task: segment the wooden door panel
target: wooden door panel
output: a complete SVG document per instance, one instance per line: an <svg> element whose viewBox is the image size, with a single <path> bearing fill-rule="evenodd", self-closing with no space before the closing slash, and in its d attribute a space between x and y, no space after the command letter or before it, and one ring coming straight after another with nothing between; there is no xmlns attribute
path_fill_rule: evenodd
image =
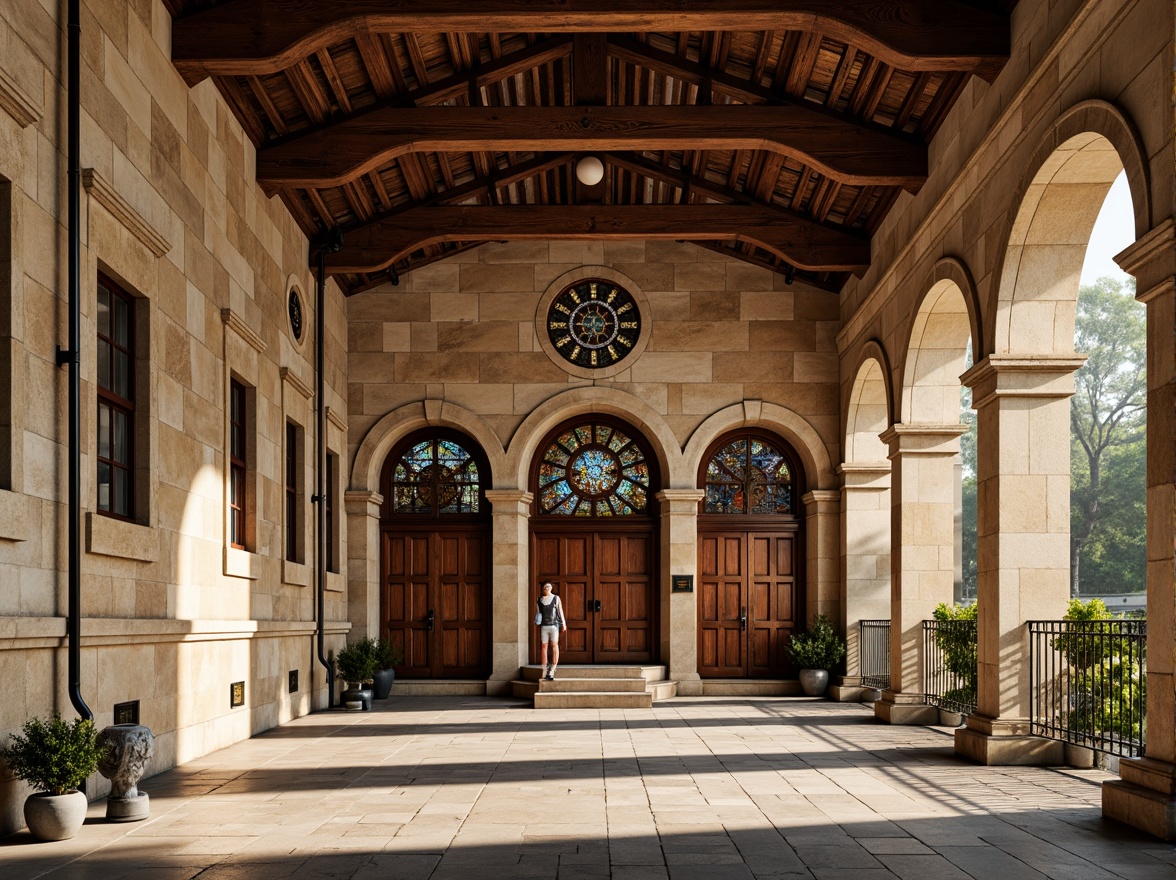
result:
<svg viewBox="0 0 1176 880"><path fill-rule="evenodd" d="M741 621L745 604L743 575L746 565L744 536L740 534L703 534L699 534L701 579L699 602L699 629L700 641L699 674L705 677L741 677L745 675L744 636Z"/></svg>

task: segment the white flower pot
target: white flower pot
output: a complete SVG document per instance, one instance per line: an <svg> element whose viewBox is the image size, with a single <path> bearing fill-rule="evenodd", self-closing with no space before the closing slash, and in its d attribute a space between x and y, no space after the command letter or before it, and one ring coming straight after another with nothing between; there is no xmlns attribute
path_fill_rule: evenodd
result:
<svg viewBox="0 0 1176 880"><path fill-rule="evenodd" d="M24 815L27 826L35 838L46 841L64 840L74 837L83 824L86 816L88 803L85 795L79 791L75 790L62 795L54 795L47 793L38 793L27 797L24 806Z"/></svg>
<svg viewBox="0 0 1176 880"><path fill-rule="evenodd" d="M802 669L799 673L800 683L805 694L809 696L823 696L826 690L829 678L829 671L821 669Z"/></svg>

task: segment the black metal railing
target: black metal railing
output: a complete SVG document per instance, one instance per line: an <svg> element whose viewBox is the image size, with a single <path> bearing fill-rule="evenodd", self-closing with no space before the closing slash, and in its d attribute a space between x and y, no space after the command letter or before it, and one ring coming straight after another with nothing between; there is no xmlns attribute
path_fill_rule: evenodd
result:
<svg viewBox="0 0 1176 880"><path fill-rule="evenodd" d="M1031 732L1040 736L1057 739L1123 757L1143 755L1145 739L1146 683L1146 619L1089 621L1029 621L1030 648Z"/></svg>
<svg viewBox="0 0 1176 880"><path fill-rule="evenodd" d="M924 651L923 656L923 688L926 703L954 712L969 714L975 710L977 687L977 625L975 620L955 620L949 621L923 620Z"/></svg>
<svg viewBox="0 0 1176 880"><path fill-rule="evenodd" d="M860 620L859 651L862 686L880 689L890 688L890 619Z"/></svg>

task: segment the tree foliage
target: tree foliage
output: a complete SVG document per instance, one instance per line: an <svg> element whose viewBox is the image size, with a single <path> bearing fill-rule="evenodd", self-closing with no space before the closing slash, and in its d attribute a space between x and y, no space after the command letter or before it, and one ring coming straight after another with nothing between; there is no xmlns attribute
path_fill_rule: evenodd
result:
<svg viewBox="0 0 1176 880"><path fill-rule="evenodd" d="M1076 321L1075 348L1088 356L1085 365L1075 373L1075 393L1071 402L1071 596L1094 592L1107 593L1143 591L1145 583L1145 528L1146 326L1144 308L1134 300L1134 284L1104 278L1080 289Z"/></svg>

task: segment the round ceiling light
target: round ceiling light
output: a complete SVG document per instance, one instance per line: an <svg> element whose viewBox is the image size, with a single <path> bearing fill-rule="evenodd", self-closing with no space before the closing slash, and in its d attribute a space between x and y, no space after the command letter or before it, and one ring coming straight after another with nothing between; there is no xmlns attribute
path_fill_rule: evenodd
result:
<svg viewBox="0 0 1176 880"><path fill-rule="evenodd" d="M604 174L604 167L602 161L596 156L589 155L578 161L575 168L576 176L579 182L587 186L594 186L602 181Z"/></svg>

